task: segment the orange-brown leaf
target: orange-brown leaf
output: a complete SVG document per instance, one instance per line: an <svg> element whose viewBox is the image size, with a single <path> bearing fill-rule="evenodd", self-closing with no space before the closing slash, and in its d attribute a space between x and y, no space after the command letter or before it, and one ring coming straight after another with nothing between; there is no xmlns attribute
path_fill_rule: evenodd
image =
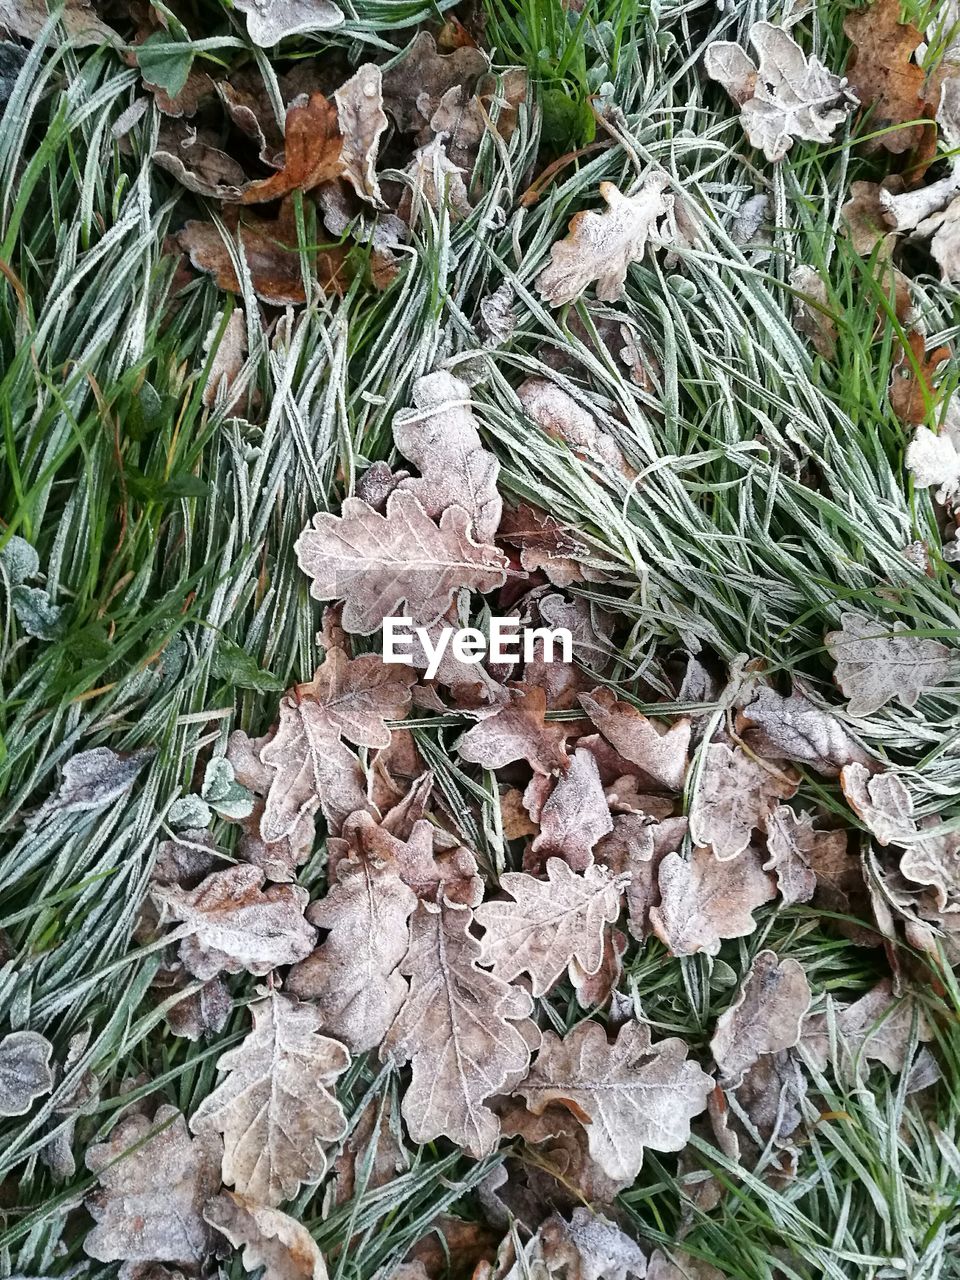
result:
<svg viewBox="0 0 960 1280"><path fill-rule="evenodd" d="M338 177L343 171L341 155L342 143L339 131L337 108L320 93L313 93L305 104L291 106L286 113L284 164L279 171L268 178L251 183L244 191L241 198L244 204L262 203L288 195L296 190L309 191Z"/></svg>
<svg viewBox="0 0 960 1280"><path fill-rule="evenodd" d="M911 58L924 36L915 26L899 22L901 0L876 0L867 9L848 15L843 29L855 48L846 72L850 83L865 110L871 108L869 123L871 132L890 128L889 132L873 142L872 149L884 148L893 154L902 154L920 145L925 132L933 126L915 124L905 128L896 128L924 116L926 106L924 99L925 73Z"/></svg>
<svg viewBox="0 0 960 1280"><path fill-rule="evenodd" d="M919 424L927 421L938 394L932 383L933 374L941 363L950 357L949 347L941 346L926 355L924 337L920 332L914 331L907 335L909 352L902 350L900 360L894 369L889 393L890 405L897 417L905 424Z"/></svg>

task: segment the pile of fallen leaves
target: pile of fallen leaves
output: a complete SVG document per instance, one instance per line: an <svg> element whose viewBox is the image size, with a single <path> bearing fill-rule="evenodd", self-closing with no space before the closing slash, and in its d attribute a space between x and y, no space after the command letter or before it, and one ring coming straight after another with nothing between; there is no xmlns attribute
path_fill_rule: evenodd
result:
<svg viewBox="0 0 960 1280"><path fill-rule="evenodd" d="M878 1065L901 1072L918 1019L920 1040L932 1036L902 984L897 942L937 955L935 939L960 960L960 836L915 815L907 774L878 758L860 741L859 725L887 705L957 682L959 654L939 642L850 610L823 641L840 698L830 703L798 680L789 689L746 660L725 671L708 654L670 654L671 691L614 678L619 620L590 602L589 585L616 582L588 551L576 530L529 504L505 505L468 385L441 368L420 378L393 428L398 464L371 466L337 514L319 513L299 536L297 556L313 597L327 605L318 639L324 658L310 680L281 698L273 726L260 738L233 732L226 754L209 760L196 793L182 796L157 851L137 940L167 943L154 987L171 1032L191 1039L218 1034L239 1003L246 1006L246 1034L218 1059L219 1083L189 1117L165 1102L131 1104L107 1140L85 1150L98 1187L84 1202L94 1222L85 1250L94 1260L122 1262L127 1280L205 1274L233 1246L271 1279L326 1274L309 1231L278 1206L330 1177L334 1196L346 1196L360 1166L381 1187L410 1166L409 1144L450 1143L476 1161L502 1149L505 1159L482 1185L490 1232L470 1235L479 1280L522 1276L714 1278L720 1273L681 1250L649 1255L617 1223L616 1194L632 1184L647 1152L675 1153L707 1209L725 1193L688 1146L693 1123L747 1174L770 1149L762 1176L789 1179L813 1074L839 1054L840 1070L853 1082ZM299 196L310 195L327 232L365 245L376 288L393 279L420 208L469 212L472 168L484 136L513 128L525 81L493 74L470 43L441 54L425 32L386 71L372 61L342 75L308 58L283 73L281 121L261 79L191 70L177 90L156 89L166 119L155 160L192 193L219 202L263 303L305 302L309 281L295 252ZM912 32L882 0L849 30L857 52L849 83L805 57L788 32L760 22L752 28L757 64L738 45L711 45L706 67L740 105L744 130L772 164L799 138L828 142L857 100L878 123L921 117L903 132L882 135L913 166L897 182L861 189L850 233L882 267L903 235L925 239L945 275L956 279L960 170L921 186L935 117L949 145L956 146L960 79L881 74L884 59L907 65ZM812 903L864 948L887 946L892 974L852 1004L814 998L802 966L762 946L702 1045L656 1034L644 1017L643 994L624 980L638 948L662 946L672 957L715 956L725 940L751 937L761 911ZM569 303L594 284L599 299L616 302L630 267L650 250L692 245L696 224L658 171L629 194L603 184L604 212L582 211L535 282L550 305ZM386 665L368 649L388 614L432 631L467 617L485 598L524 625L570 628L574 661L465 666L447 653L432 680L416 652L409 666ZM531 425L628 484L637 472L591 413L557 382L531 377L517 391ZM134 785L145 756L87 750L66 763L60 787L40 812L99 809ZM51 1046L41 1034L19 1030L0 1042L0 1114L22 1115L54 1086ZM394 1067L402 1088L402 1128L374 1104L350 1130L336 1088L358 1054ZM957 425L919 429L907 460L951 502L960 483ZM404 727L440 715L459 727L439 731L463 775L476 782L469 812L455 809L424 756L420 730ZM179 235L188 258L226 290L239 291L238 267L219 229L193 218ZM266 46L295 30L300 5L236 3ZM317 281L342 289L359 266L348 241L315 251ZM407 183L388 189L377 169L384 140L414 142ZM296 875L317 848L319 819L326 849L326 891L313 900ZM391 1274L415 1280L439 1273L427 1241ZM467 836L494 813L495 862L483 862ZM88 1075L61 1108L72 1115L96 1102L97 1080ZM548 1001L562 991L584 1015L564 1032ZM909 1088L936 1080L936 1064L926 1050L910 1064ZM920 337L903 352L922 388L930 360ZM817 803L809 778L849 807L845 818ZM53 1169L70 1167L59 1141L46 1155ZM245 166L220 144L242 134ZM138 13L147 46L153 10Z"/></svg>

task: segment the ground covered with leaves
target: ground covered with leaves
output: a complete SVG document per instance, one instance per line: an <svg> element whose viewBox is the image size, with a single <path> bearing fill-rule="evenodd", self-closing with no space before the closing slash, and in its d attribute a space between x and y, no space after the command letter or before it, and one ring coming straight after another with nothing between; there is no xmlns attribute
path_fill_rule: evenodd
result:
<svg viewBox="0 0 960 1280"><path fill-rule="evenodd" d="M406 0L72 0L49 16L41 0L0 0L0 304L2 465L0 718L0 1276L190 1280L260 1271L267 1280L947 1280L960 1275L960 618L958 614L960 171L960 14L955 0L812 5L799 0L479 0L449 9ZM447 624L487 629L493 616L572 632L573 660L467 664L447 652L428 679L429 644ZM426 630L407 665L381 661L381 622L401 613Z"/></svg>

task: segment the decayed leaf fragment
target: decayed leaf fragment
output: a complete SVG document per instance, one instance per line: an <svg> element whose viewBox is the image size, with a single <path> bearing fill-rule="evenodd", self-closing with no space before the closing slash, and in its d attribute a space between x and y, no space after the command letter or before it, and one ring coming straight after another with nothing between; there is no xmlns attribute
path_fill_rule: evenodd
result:
<svg viewBox="0 0 960 1280"><path fill-rule="evenodd" d="M847 845L847 832L815 829L813 815L807 811L797 814L787 806L781 805L767 818L767 846L769 857L763 868L776 873L779 890L784 903L789 904L811 901L817 888L817 867L826 864L834 865L843 859Z"/></svg>
<svg viewBox="0 0 960 1280"><path fill-rule="evenodd" d="M592 849L600 839L611 831L613 824L594 755L586 748L578 747L572 756L569 768L557 781L540 814L540 832L530 848L542 861L553 855L563 860L574 870L582 871L592 862Z"/></svg>
<svg viewBox="0 0 960 1280"><path fill-rule="evenodd" d="M330 723L350 741L361 746L384 748L390 745L390 731L385 721L404 719L411 704L410 688L416 681L415 673L405 666L384 663L377 654L363 654L352 660L342 648L330 647L311 681L297 686L298 699L309 699L317 703Z"/></svg>
<svg viewBox="0 0 960 1280"><path fill-rule="evenodd" d="M366 62L334 94L342 143L340 162L341 173L360 197L381 208L385 208L376 173L376 161L380 138L389 125L383 108L381 69L375 64Z"/></svg>
<svg viewBox="0 0 960 1280"><path fill-rule="evenodd" d="M701 951L713 956L719 951L722 939L746 936L757 928L751 912L777 896L773 878L762 869L760 855L752 848L727 861L718 860L709 848L694 848L688 861L675 852L668 853L660 864L658 877L661 903L650 908L649 917L653 930L674 955L691 955Z"/></svg>
<svg viewBox="0 0 960 1280"><path fill-rule="evenodd" d="M485 718L465 733L456 746L463 759L490 769L497 769L524 759L538 775L548 776L552 771L568 769L570 762L565 749L565 732L562 724L546 723L545 716L547 707L545 691L538 685L516 685L509 689L510 701L493 715Z"/></svg>
<svg viewBox="0 0 960 1280"><path fill-rule="evenodd" d="M509 983L525 971L530 976L533 996L544 995L575 960L584 975L594 975L600 968L604 953L605 926L618 918L625 876L612 876L605 867L591 865L580 875L559 858L551 857L546 862L546 882L524 873L508 872L501 875L501 887L513 897L513 902L489 901L477 908L475 918L484 928L480 964L490 965L497 976Z"/></svg>
<svg viewBox="0 0 960 1280"><path fill-rule="evenodd" d="M26 1114L35 1099L49 1092L53 1084L53 1076L49 1065L53 1046L43 1035L32 1031L17 1031L4 1036L0 1043L0 1116L17 1116Z"/></svg>
<svg viewBox="0 0 960 1280"><path fill-rule="evenodd" d="M322 1256L310 1233L300 1222L276 1209L264 1207L252 1199L230 1192L225 1192L212 1198L204 1208L203 1218L235 1247L243 1247L243 1267L250 1274L264 1267L262 1280L327 1280L328 1273Z"/></svg>
<svg viewBox="0 0 960 1280"><path fill-rule="evenodd" d="M250 1005L253 1027L241 1045L220 1056L216 1067L227 1075L193 1114L189 1125L195 1134L223 1134L223 1181L257 1204L273 1207L283 1199L293 1199L302 1184L319 1182L327 1168L323 1149L339 1139L346 1130L345 1116L331 1088L349 1064L349 1054L339 1042L318 1033L322 1019L317 1008L274 992Z"/></svg>
<svg viewBox="0 0 960 1280"><path fill-rule="evenodd" d="M381 1047L381 1059L412 1064L412 1078L403 1100L402 1113L412 1140L421 1143L446 1135L477 1160L495 1149L499 1132L498 1118L486 1103L494 1095L512 1087L525 1074L531 1051L539 1042L539 1032L530 1018L533 1006L529 994L478 968L481 946L469 933L472 914L467 908L421 903L411 920L411 944L400 971L411 978L410 994Z"/></svg>
<svg viewBox="0 0 960 1280"><path fill-rule="evenodd" d="M488 58L478 49L465 44L448 54L439 54L433 36L426 32L420 32L383 76L383 97L386 108L394 118L399 129L405 132L422 130L434 113L444 95L457 85L469 93L478 78L489 68Z"/></svg>
<svg viewBox="0 0 960 1280"><path fill-rule="evenodd" d="M71 41L76 47L122 43L118 33L99 18L89 0L67 0L57 18ZM11 33L31 42L37 39L52 12L59 7L54 3L45 4L43 0L0 0L0 25ZM47 41L52 44L58 40L56 26Z"/></svg>
<svg viewBox="0 0 960 1280"><path fill-rule="evenodd" d="M138 774L155 753L151 748L127 753L118 753L107 747L97 747L73 755L64 763L59 789L44 805L42 811L53 809L69 812L88 812L104 807L130 790Z"/></svg>
<svg viewBox="0 0 960 1280"><path fill-rule="evenodd" d="M800 781L770 767L765 768L739 747L732 749L723 743L711 743L707 748L703 767L690 807L690 834L696 845L710 846L719 860L734 858L748 848L753 829L764 826L767 817L781 798L790 798L795 792Z"/></svg>
<svg viewBox="0 0 960 1280"><path fill-rule="evenodd" d="M500 521L502 501L496 484L500 468L497 458L483 447L471 405L469 385L443 370L416 379L412 393L415 409L398 412L392 424L396 448L421 471L420 477L402 479L397 487L415 495L431 518L439 518L447 508L455 505L465 508L471 517L473 537L479 542L491 543Z"/></svg>
<svg viewBox="0 0 960 1280"><path fill-rule="evenodd" d="M446 508L437 527L412 494L395 491L389 495L385 516L381 516L360 499L346 498L339 517L322 512L301 534L294 548L301 568L311 579L310 594L320 600L345 599L342 624L351 633L369 634L378 629L387 616L410 616L414 626L430 626L442 618L460 588L486 592L503 585L506 578L506 556L492 545L477 544L470 535L470 516L463 507Z"/></svg>
<svg viewBox="0 0 960 1280"><path fill-rule="evenodd" d="M848 700L848 712L855 717L869 717L891 700L897 699L907 708L913 707L922 693L943 684L960 669L955 651L930 638L905 634L911 630L906 622L897 619L892 626L885 621L854 612L846 612L841 615L841 629L825 635L825 644L836 664L835 679Z"/></svg>
<svg viewBox="0 0 960 1280"><path fill-rule="evenodd" d="M551 246L551 263L538 276L536 284L539 295L553 307L575 300L589 284L596 282L596 296L600 301L613 302L621 297L630 263L641 262L649 241L657 242L658 224L672 209L673 197L665 193L669 181L665 173L650 173L635 195L626 196L610 181L601 182L599 192L608 207L601 213L591 210L580 211L570 220L567 237Z"/></svg>
<svg viewBox="0 0 960 1280"><path fill-rule="evenodd" d="M714 1082L693 1062L686 1060L687 1046L677 1037L652 1044L649 1029L633 1021L623 1024L613 1045L609 1043L603 1027L594 1022L584 1022L562 1040L550 1031L544 1033L541 1051L527 1078L515 1089L537 1115L553 1102L566 1107L586 1126L590 1153L610 1178L633 1181L641 1169L645 1146L660 1151L680 1151L689 1139L691 1119L703 1111Z"/></svg>
<svg viewBox="0 0 960 1280"><path fill-rule="evenodd" d="M327 30L343 23L343 12L330 0L234 0L236 8L247 15L247 26L250 39L261 47L268 49L289 35Z"/></svg>
<svg viewBox="0 0 960 1280"><path fill-rule="evenodd" d="M901 5L898 0L873 0L866 8L848 14L844 21L844 32L853 45L853 55L846 66L850 86L864 109L869 109L870 132L881 132L882 136L872 140L872 150L882 147L895 155L909 151L920 144L926 125L912 123L925 115L925 71L911 58L924 37L914 25L900 22Z"/></svg>
<svg viewBox="0 0 960 1280"><path fill-rule="evenodd" d="M100 1262L167 1262L191 1269L208 1257L214 1247L214 1234L202 1216L203 1206L219 1187L222 1146L218 1136L211 1134L191 1138L184 1117L174 1106L160 1105L152 1121L142 1114L132 1114L114 1128L108 1141L90 1147L86 1154L86 1166L99 1177L100 1189L87 1197L85 1204L97 1224L85 1238L84 1251Z"/></svg>
<svg viewBox="0 0 960 1280"><path fill-rule="evenodd" d="M649 719L628 702L619 701L609 689L598 687L588 694L581 694L579 700L592 722L623 758L639 767L653 783L675 791L682 790L686 773L691 732L691 723L688 717L681 717L670 725Z"/></svg>
<svg viewBox="0 0 960 1280"><path fill-rule="evenodd" d="M180 956L187 970L199 979L211 979L221 972L235 973L243 970L256 975L264 975L277 966L294 963L311 953L317 935L302 914L309 898L306 890L290 884L273 884L264 889L265 875L260 868L245 864L237 864L207 876L195 890L184 890L178 885L154 886L153 897L177 920L183 921L191 932L181 941Z"/></svg>
<svg viewBox="0 0 960 1280"><path fill-rule="evenodd" d="M613 1222L585 1207L574 1208L569 1222L555 1212L544 1222L523 1250L523 1255L505 1275L503 1280L562 1280L641 1280L647 1273L647 1258L641 1247Z"/></svg>
<svg viewBox="0 0 960 1280"><path fill-rule="evenodd" d="M786 30L766 22L755 22L750 29L750 40L759 57L756 65L739 45L715 40L708 46L704 65L709 77L721 83L735 103L741 106L740 122L751 144L762 149L769 162L782 161L796 139L827 143L847 115L854 97L846 90L846 80L831 73L814 55L808 58Z"/></svg>
<svg viewBox="0 0 960 1280"><path fill-rule="evenodd" d="M231 314L213 354L206 382L202 394L202 403L209 408L215 407L219 398L225 414L237 407L242 393L232 392L232 388L242 368L247 350L247 336L244 310L238 306ZM204 355L209 357L221 325L223 316L221 311L216 317L204 341Z"/></svg>
<svg viewBox="0 0 960 1280"><path fill-rule="evenodd" d="M802 966L794 959L779 959L774 951L762 950L755 955L736 1001L720 1016L710 1045L721 1075L720 1082L723 1088L734 1088L740 1084L746 1071L762 1056L793 1047L800 1039L801 1025L811 1003L811 992Z"/></svg>
<svg viewBox="0 0 960 1280"><path fill-rule="evenodd" d="M311 1000L320 1014L321 1026L338 1036L356 1054L378 1046L401 1007L407 993L407 984L397 969L407 950L409 937L407 921L417 904L417 896L401 879L394 859L360 857L342 859L337 866L336 880L324 898L310 905L307 916L312 924L330 931L319 948L291 969L285 988L298 998Z"/></svg>

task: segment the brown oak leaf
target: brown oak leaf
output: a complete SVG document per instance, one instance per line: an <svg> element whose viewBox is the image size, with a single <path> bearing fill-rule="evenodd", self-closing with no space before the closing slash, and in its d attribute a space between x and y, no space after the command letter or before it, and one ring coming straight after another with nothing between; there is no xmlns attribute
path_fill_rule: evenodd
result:
<svg viewBox="0 0 960 1280"><path fill-rule="evenodd" d="M351 633L372 634L388 616L410 615L413 625L430 626L442 618L460 588L486 592L503 585L506 578L506 556L493 546L476 543L470 535L470 515L461 507L446 508L437 527L412 494L398 491L389 494L385 517L357 498L345 499L340 517L319 513L301 534L295 547L300 567L311 579L310 593L318 600L344 599L342 625Z"/></svg>
<svg viewBox="0 0 960 1280"><path fill-rule="evenodd" d="M846 856L847 832L843 830L819 830L814 825L814 815L808 812L796 813L787 806L778 806L767 819L767 846L769 857L763 869L776 872L778 886L783 902L787 905L810 901L816 892L818 881L816 868L828 864L832 865Z"/></svg>
<svg viewBox="0 0 960 1280"><path fill-rule="evenodd" d="M900 22L900 0L874 0L865 8L847 15L844 21L844 32L853 45L853 53L847 65L847 78L862 107L869 112L870 133L883 131L881 137L872 139L867 145L872 150L883 148L894 154L902 154L920 145L925 131L935 126L911 123L925 116L928 109L925 92L926 76L923 68L911 59L924 36L914 25Z"/></svg>
<svg viewBox="0 0 960 1280"><path fill-rule="evenodd" d="M925 336L915 330L907 334L907 349L901 348L899 360L892 370L889 394L890 407L901 422L908 425L916 425L934 421L935 408L940 394L933 381L937 368L951 357L951 349L944 344L927 353Z"/></svg>
<svg viewBox="0 0 960 1280"><path fill-rule="evenodd" d="M456 85L469 92L478 77L487 71L489 63L485 54L475 47L463 46L448 54L438 54L433 36L426 32L420 32L383 76L383 102L402 132L422 130L436 110L443 95Z"/></svg>
<svg viewBox="0 0 960 1280"><path fill-rule="evenodd" d="M649 909L660 904L659 867L667 853L676 851L682 843L687 829L687 818L668 818L653 823L643 812L630 812L616 815L613 819L613 830L596 845L596 858L613 872L629 875L626 893L630 935L641 942L651 933Z"/></svg>
<svg viewBox="0 0 960 1280"><path fill-rule="evenodd" d="M735 1088L761 1056L792 1048L800 1039L802 1023L811 1003L811 991L802 967L794 958L779 959L774 951L764 949L755 955L737 998L720 1017L710 1046L720 1072L720 1083L723 1088Z"/></svg>
<svg viewBox="0 0 960 1280"><path fill-rule="evenodd" d="M412 1140L421 1144L445 1135L477 1160L495 1149L499 1133L499 1121L486 1102L493 1096L513 1086L525 1074L532 1049L539 1043L539 1032L530 1018L533 1006L530 994L478 968L481 946L468 932L473 915L468 909L422 903L411 920L411 944L400 971L411 978L410 995L381 1047L382 1060L412 1064L412 1077L403 1101L402 1113Z"/></svg>
<svg viewBox="0 0 960 1280"><path fill-rule="evenodd" d="M570 764L565 748L566 733L562 724L546 723L546 693L540 686L519 684L510 687L508 704L467 731L456 746L462 758L488 769L498 769L517 761L525 760L536 773L545 776L556 770L565 770Z"/></svg>
<svg viewBox="0 0 960 1280"><path fill-rule="evenodd" d="M731 748L723 743L711 743L706 749L702 770L690 806L690 834L695 844L712 848L719 860L734 858L748 848L754 829L764 827L766 819L781 798L788 798L795 793L800 780L770 767L766 768L739 747Z"/></svg>
<svg viewBox="0 0 960 1280"><path fill-rule="evenodd" d="M489 901L476 909L475 918L484 928L480 963L491 966L497 976L509 983L525 971L530 976L533 996L543 996L575 961L584 975L596 974L603 961L605 926L618 918L625 877L611 875L606 868L592 864L580 875L560 859L551 857L546 862L547 881L523 873L508 872L501 875L501 886L515 901Z"/></svg>
<svg viewBox="0 0 960 1280"><path fill-rule="evenodd" d="M204 1210L203 1218L236 1248L243 1248L242 1260L245 1271L252 1273L263 1267L262 1280L327 1280L328 1272L318 1247L306 1227L295 1219L276 1209L262 1206L252 1199L228 1191L211 1198Z"/></svg>
<svg viewBox="0 0 960 1280"><path fill-rule="evenodd" d="M305 104L297 101L286 110L283 164L279 171L266 178L249 183L241 193L241 203L246 204L263 203L282 198L297 190L308 192L324 183L335 179L343 173L342 148L336 109L322 93L311 93Z"/></svg>
<svg viewBox="0 0 960 1280"><path fill-rule="evenodd" d="M307 890L290 884L273 884L264 889L265 876L261 869L240 863L206 877L197 888L187 891L177 885L155 886L151 891L159 904L190 931L180 944L180 955L186 969L198 979L211 979L221 972L235 973L243 971L263 976L276 967L302 960L313 948L317 933L306 921L303 914L308 898Z"/></svg>
<svg viewBox="0 0 960 1280"><path fill-rule="evenodd" d="M569 769L560 776L540 813L540 833L532 843L531 852L538 856L541 864L552 855L560 858L576 871L583 871L593 860L592 851L597 842L612 830L613 822L601 782L595 756L584 748L578 747L571 758Z"/></svg>
<svg viewBox="0 0 960 1280"><path fill-rule="evenodd" d="M693 1062L686 1060L687 1045L677 1037L652 1044L649 1029L635 1022L624 1023L612 1045L603 1027L595 1022L583 1022L562 1040L550 1031L544 1033L541 1051L527 1078L516 1089L536 1115L554 1102L566 1107L586 1126L590 1153L610 1178L634 1180L641 1169L645 1146L661 1152L681 1150L690 1138L690 1119L703 1111L714 1082Z"/></svg>
<svg viewBox="0 0 960 1280"><path fill-rule="evenodd" d="M441 899L452 905L474 906L483 898L483 881L477 873L476 859L470 851L426 819L418 819L406 830L401 826L400 834L394 834L390 824L392 813L380 824L368 812L357 812L344 825L341 840L331 852L331 859L341 850L354 852L375 862L394 860L400 879L423 901L435 902Z"/></svg>
<svg viewBox="0 0 960 1280"><path fill-rule="evenodd" d="M893 995L891 980L883 979L855 1003L836 1007L836 1042L841 1065L851 1072L858 1066L869 1068L870 1061L880 1061L893 1073L900 1073L905 1067L912 1029L916 1016L918 1038L921 1042L933 1039L933 1033L914 999L910 997L899 998ZM805 1019L800 1044L821 1071L825 1069L830 1055L829 1019L826 1013L810 1015Z"/></svg>
<svg viewBox="0 0 960 1280"><path fill-rule="evenodd" d="M391 733L385 721L404 719L411 702L410 686L416 683L416 674L403 665L384 663L377 654L367 654L351 659L343 649L330 647L311 681L297 686L297 694L318 704L327 718L349 741L361 746L380 748L389 746Z"/></svg>
<svg viewBox="0 0 960 1280"><path fill-rule="evenodd" d="M841 774L841 788L850 806L872 834L880 845L899 843L917 833L912 796L899 774L891 770L871 776L865 768L857 763L845 767Z"/></svg>
<svg viewBox="0 0 960 1280"><path fill-rule="evenodd" d="M649 910L649 918L653 930L674 955L717 954L723 939L747 936L757 927L751 913L777 896L774 880L761 866L761 855L751 847L731 860L721 861L707 848L694 848L688 861L676 853L668 853L660 864L658 877L661 902Z"/></svg>
<svg viewBox="0 0 960 1280"><path fill-rule="evenodd" d="M588 694L581 694L579 700L592 722L623 758L639 767L652 783L676 791L682 790L686 774L691 733L691 723L688 717L681 717L669 725L649 719L628 702L618 700L610 689L598 687Z"/></svg>
<svg viewBox="0 0 960 1280"><path fill-rule="evenodd" d="M318 1010L274 991L250 1005L253 1027L241 1044L218 1058L217 1067L226 1076L204 1100L189 1121L194 1134L223 1134L223 1181L256 1203L271 1207L296 1195L302 1183L318 1183L327 1168L324 1148L337 1141L346 1130L346 1120L331 1087L349 1065L349 1054L339 1042L319 1034L321 1018Z"/></svg>

